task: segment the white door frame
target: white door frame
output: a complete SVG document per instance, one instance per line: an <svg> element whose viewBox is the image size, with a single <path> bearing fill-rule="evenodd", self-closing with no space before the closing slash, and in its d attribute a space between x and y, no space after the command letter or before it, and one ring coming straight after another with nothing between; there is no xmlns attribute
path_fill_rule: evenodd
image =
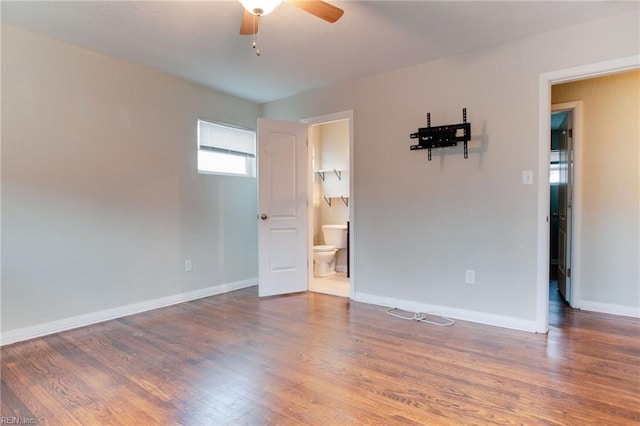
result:
<svg viewBox="0 0 640 426"><path fill-rule="evenodd" d="M538 166L537 259L536 280L537 284L536 301L536 333L547 333L549 328L549 221L550 195L549 185L550 141L551 86L555 84L617 73L634 69L640 68L640 54L613 60L548 72L539 75L539 123L538 146ZM579 245L580 237L580 209L577 205L573 212L574 227L573 238L574 257L572 261L574 267L572 271L575 282L579 282L580 267L578 268L580 251ZM572 295L573 306L580 307L579 293ZM577 197L581 189L576 176L574 188Z"/></svg>
<svg viewBox="0 0 640 426"><path fill-rule="evenodd" d="M348 120L349 126L349 209L350 230L349 237L350 256L348 260L349 261L350 283L350 298L353 299L356 287L354 262L355 244L354 219L354 175L354 138L353 109L341 112L333 113L302 119L301 122L306 124L310 127L312 126L326 124L337 121ZM312 282L313 278L313 270L311 263L313 256L313 245L309 243L308 252L309 265L308 272L308 284ZM309 241L313 241L313 215L309 212ZM308 196L309 203L312 203L311 197L313 196L312 179L309 179ZM309 149L309 170L313 173L311 169L311 149ZM313 143L311 133L309 131L309 139L311 145Z"/></svg>

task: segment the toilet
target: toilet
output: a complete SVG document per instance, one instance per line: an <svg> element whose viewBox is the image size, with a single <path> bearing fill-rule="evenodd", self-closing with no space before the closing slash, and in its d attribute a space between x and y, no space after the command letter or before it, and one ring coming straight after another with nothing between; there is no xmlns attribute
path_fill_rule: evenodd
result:
<svg viewBox="0 0 640 426"><path fill-rule="evenodd" d="M325 245L317 245L313 247L314 267L314 276L323 277L335 273L336 254L339 249L343 249L347 247L347 225L330 225L322 225L322 231Z"/></svg>

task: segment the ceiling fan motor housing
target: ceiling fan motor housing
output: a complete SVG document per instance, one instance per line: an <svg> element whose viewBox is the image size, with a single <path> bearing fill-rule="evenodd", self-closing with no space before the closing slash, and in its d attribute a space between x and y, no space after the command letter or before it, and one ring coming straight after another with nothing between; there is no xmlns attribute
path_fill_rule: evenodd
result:
<svg viewBox="0 0 640 426"><path fill-rule="evenodd" d="M263 16L268 14L273 11L276 7L280 5L281 0L240 0L240 2L247 11L252 14L258 16Z"/></svg>

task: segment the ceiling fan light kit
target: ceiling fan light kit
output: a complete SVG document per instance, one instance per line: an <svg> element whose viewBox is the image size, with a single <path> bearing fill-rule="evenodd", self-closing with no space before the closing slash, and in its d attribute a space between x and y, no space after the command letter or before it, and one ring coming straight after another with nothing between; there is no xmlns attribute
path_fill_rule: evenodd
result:
<svg viewBox="0 0 640 426"><path fill-rule="evenodd" d="M244 9L241 22L240 31L240 35L257 35L260 18L270 13L283 2L281 0L239 0ZM339 8L321 0L283 0L287 3L295 7L330 23L334 23L343 15L344 11ZM259 57L261 52L257 47L257 43L254 38L253 47Z"/></svg>
<svg viewBox="0 0 640 426"><path fill-rule="evenodd" d="M239 0L242 5L246 11L254 15L259 16L264 16L270 13L278 6L279 6L282 0Z"/></svg>

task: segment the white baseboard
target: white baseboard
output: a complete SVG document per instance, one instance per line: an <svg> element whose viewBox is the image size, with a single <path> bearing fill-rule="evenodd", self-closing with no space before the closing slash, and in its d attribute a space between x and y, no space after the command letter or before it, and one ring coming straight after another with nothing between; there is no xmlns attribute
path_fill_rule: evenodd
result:
<svg viewBox="0 0 640 426"><path fill-rule="evenodd" d="M434 312L451 318L494 326L536 333L536 320L529 321L518 318L467 310L427 304L407 300L384 297L358 292L356 292L351 300L387 307L393 307L412 312Z"/></svg>
<svg viewBox="0 0 640 426"><path fill-rule="evenodd" d="M32 326L7 331L0 334L0 346L80 327L151 310L172 305L228 292L253 286L258 284L258 278L222 284L175 295L159 298L137 303L76 316Z"/></svg>
<svg viewBox="0 0 640 426"><path fill-rule="evenodd" d="M579 309L583 310L616 315L638 318L640 318L640 307L636 306L632 306L611 304L583 300L579 302Z"/></svg>
<svg viewBox="0 0 640 426"><path fill-rule="evenodd" d="M340 272L346 272L347 270L347 266L345 265L336 265L335 267L335 271Z"/></svg>

